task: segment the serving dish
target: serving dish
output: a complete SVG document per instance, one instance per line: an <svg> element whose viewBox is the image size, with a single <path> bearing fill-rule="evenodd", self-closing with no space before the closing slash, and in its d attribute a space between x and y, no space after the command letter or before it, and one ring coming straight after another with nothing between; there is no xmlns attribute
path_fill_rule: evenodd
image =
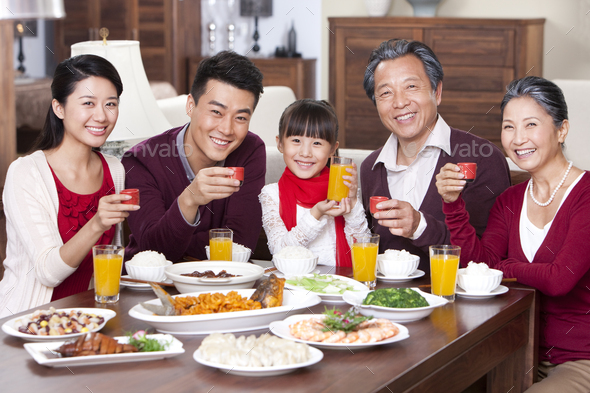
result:
<svg viewBox="0 0 590 393"><path fill-rule="evenodd" d="M33 342L61 341L76 337L86 334L86 332L52 336L43 336L27 334L19 332L17 328L14 327L16 321L27 316L28 315L22 315L6 321L2 326L2 329L6 334L23 339L23 340ZM95 329L89 330L89 332L96 332L101 330L109 320L116 316L116 312L110 309L96 308L85 308L77 307L75 308L68 308L56 309L56 312L64 312L68 313L73 310L76 311L80 311L86 314L93 314L102 316L104 318L104 322Z"/></svg>
<svg viewBox="0 0 590 393"><path fill-rule="evenodd" d="M170 335L158 334L147 335L148 338L154 338L161 342L171 342L167 350L163 351L125 353L61 358L53 352L62 345L65 341L46 343L30 343L24 344L24 347L37 363L49 367L66 367L108 364L132 362L144 361L160 359L176 356L185 352L182 342ZM128 337L123 336L121 337L113 337L120 343L128 343Z"/></svg>
<svg viewBox="0 0 590 393"><path fill-rule="evenodd" d="M435 308L442 306L448 303L447 299L424 292L417 288L411 288L424 297L430 306L414 308L393 308L371 305L363 305L362 302L370 291L360 292L346 292L343 297L346 302L354 306L358 306L361 314L366 316L370 315L376 318L384 318L392 321L405 322L409 322L418 320L430 315Z"/></svg>
<svg viewBox="0 0 590 393"><path fill-rule="evenodd" d="M418 269L408 276L403 277L385 276L381 273L380 272L376 275L377 279L386 282L397 283L410 281L417 278L421 277L425 275L425 272L419 269Z"/></svg>
<svg viewBox="0 0 590 393"><path fill-rule="evenodd" d="M121 276L120 286L128 288L134 290L139 290L143 291L152 290L151 286L147 283L140 283L128 281L125 281L125 278L132 278L128 275L125 275ZM162 282L173 284L173 280L167 279Z"/></svg>
<svg viewBox="0 0 590 393"><path fill-rule="evenodd" d="M169 333L177 335L188 335L236 332L267 328L270 322L277 320L279 316L318 304L322 301L318 295L299 291L284 291L282 306L264 309L211 314L180 316L160 316L152 313L139 304L129 310L129 315L134 318L145 322L152 326L162 333ZM249 298L254 293L255 289L241 289L235 291L241 296ZM206 291L177 295L172 297L187 296L197 296L202 293L211 293L211 291ZM158 298L145 302L156 305L162 305ZM232 290L219 290L218 293L227 294Z"/></svg>
<svg viewBox="0 0 590 393"><path fill-rule="evenodd" d="M293 315L281 321L274 321L269 326L270 331L277 336L282 338L304 343L315 347L324 349L347 350L362 349L377 346L389 344L407 339L410 336L407 328L401 324L395 323L394 324L399 330L399 334L384 340L372 343L330 343L314 342L300 339L293 336L290 332L289 326L302 320L313 318L322 319L321 315L311 314L300 314L298 315Z"/></svg>
<svg viewBox="0 0 590 393"><path fill-rule="evenodd" d="M264 274L264 270L261 266L250 263L244 262L212 261L202 261L198 262L191 262L177 263L165 268L167 277L172 280L175 286L180 293L187 293L199 291L218 291L228 289L232 290L252 288L257 280ZM240 275L240 277L220 278L189 277L180 275L197 271L202 272L210 270L216 274L223 270L235 275Z"/></svg>
<svg viewBox="0 0 590 393"><path fill-rule="evenodd" d="M346 302L342 299L343 294L327 294L314 291L310 291L301 286L285 283L285 288L293 290L302 291L313 293L318 295L321 299L323 303L332 304L342 304ZM367 291L370 289L368 287L360 282L355 280L348 277L338 275L330 274L322 274L322 276L330 276L334 278L339 280L346 281L350 285L354 287L358 291ZM287 278L293 279L297 277L313 277L313 274L305 274Z"/></svg>
<svg viewBox="0 0 590 393"><path fill-rule="evenodd" d="M485 299L494 297L504 293L508 292L509 288L505 286L501 285L488 293L475 293L467 292L461 288L462 287L457 286L455 291L456 295L462 297L466 298L479 299Z"/></svg>
<svg viewBox="0 0 590 393"><path fill-rule="evenodd" d="M201 355L200 350L196 350L193 355L194 360L203 365L219 369L226 374L230 374L249 377L261 377L283 375L294 371L300 368L306 367L317 363L323 359L323 352L315 348L310 348L311 358L306 362L288 365L265 367L247 367L233 366L204 360Z"/></svg>

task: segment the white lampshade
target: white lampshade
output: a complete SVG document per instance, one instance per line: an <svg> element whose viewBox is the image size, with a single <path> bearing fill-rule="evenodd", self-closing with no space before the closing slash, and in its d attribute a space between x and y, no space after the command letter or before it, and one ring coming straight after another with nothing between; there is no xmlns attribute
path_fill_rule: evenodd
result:
<svg viewBox="0 0 590 393"><path fill-rule="evenodd" d="M123 92L120 98L119 111L119 116L115 127L107 141L142 140L164 132L172 127L159 108L150 87L142 62L138 41L107 41L107 45L103 45L103 41L88 41L71 45L71 56L86 54L93 54L107 59L113 64L119 73L123 84Z"/></svg>
<svg viewBox="0 0 590 393"><path fill-rule="evenodd" d="M21 20L28 19L57 19L65 17L65 14L63 0L0 0L0 19L17 19Z"/></svg>

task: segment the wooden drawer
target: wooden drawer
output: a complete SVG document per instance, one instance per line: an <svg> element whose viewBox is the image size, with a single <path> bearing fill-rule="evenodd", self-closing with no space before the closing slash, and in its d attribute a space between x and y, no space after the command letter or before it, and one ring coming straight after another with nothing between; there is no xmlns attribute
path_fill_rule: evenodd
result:
<svg viewBox="0 0 590 393"><path fill-rule="evenodd" d="M478 92L492 92L505 91L506 86L514 79L514 69L510 68L490 67L460 66L451 66L443 67L444 72L443 85L443 95L445 91Z"/></svg>

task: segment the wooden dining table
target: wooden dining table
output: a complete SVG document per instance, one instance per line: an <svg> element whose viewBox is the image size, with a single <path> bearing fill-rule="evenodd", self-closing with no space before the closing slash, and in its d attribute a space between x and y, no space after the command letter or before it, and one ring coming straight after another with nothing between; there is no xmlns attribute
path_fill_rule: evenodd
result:
<svg viewBox="0 0 590 393"><path fill-rule="evenodd" d="M430 316L417 321L404 323L409 330L410 337L402 341L364 349L323 350L324 356L321 362L284 375L268 377L252 377L236 376L198 363L192 358L205 335L177 335L178 339L183 343L185 352L177 357L143 362L52 368L38 365L23 347L24 341L0 332L0 391L38 392L55 391L80 392L231 392L446 392L462 392L477 381L483 381L488 392L513 393L524 391L532 383L536 372L538 301L534 290L511 283L507 293L487 299L470 299L457 297L455 302L435 309ZM153 292L123 288L118 303L105 307L116 311L116 317L108 321L101 333L113 336L120 336L128 332L149 328L145 322L130 318L128 310L140 302L155 298ZM39 308L104 307L95 303L93 291L87 291L50 303ZM430 283L428 275L410 282L390 284L379 281L378 287L411 287ZM304 312L317 314L324 311L325 304L321 303ZM234 334L245 335L266 333L267 329ZM341 268L335 273L350 276L350 269ZM0 320L1 325L15 316ZM337 307L344 311L349 307L342 305Z"/></svg>

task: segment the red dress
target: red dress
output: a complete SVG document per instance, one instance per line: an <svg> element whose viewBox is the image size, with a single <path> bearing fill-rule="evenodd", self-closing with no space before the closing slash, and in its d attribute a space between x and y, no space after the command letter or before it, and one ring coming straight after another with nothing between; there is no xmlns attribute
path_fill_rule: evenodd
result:
<svg viewBox="0 0 590 393"><path fill-rule="evenodd" d="M68 241L96 214L99 201L101 197L115 193L115 188L108 165L102 155L98 154L101 160L103 168L103 181L99 190L92 194L83 195L72 192L65 187L51 169L56 185L59 202L59 209L57 218L59 231L64 244ZM86 256L76 271L64 280L61 284L54 288L51 301L53 301L88 290L89 284L93 274L93 265L92 250ZM112 226L109 230L105 231L96 244L111 244L114 237L116 227Z"/></svg>

